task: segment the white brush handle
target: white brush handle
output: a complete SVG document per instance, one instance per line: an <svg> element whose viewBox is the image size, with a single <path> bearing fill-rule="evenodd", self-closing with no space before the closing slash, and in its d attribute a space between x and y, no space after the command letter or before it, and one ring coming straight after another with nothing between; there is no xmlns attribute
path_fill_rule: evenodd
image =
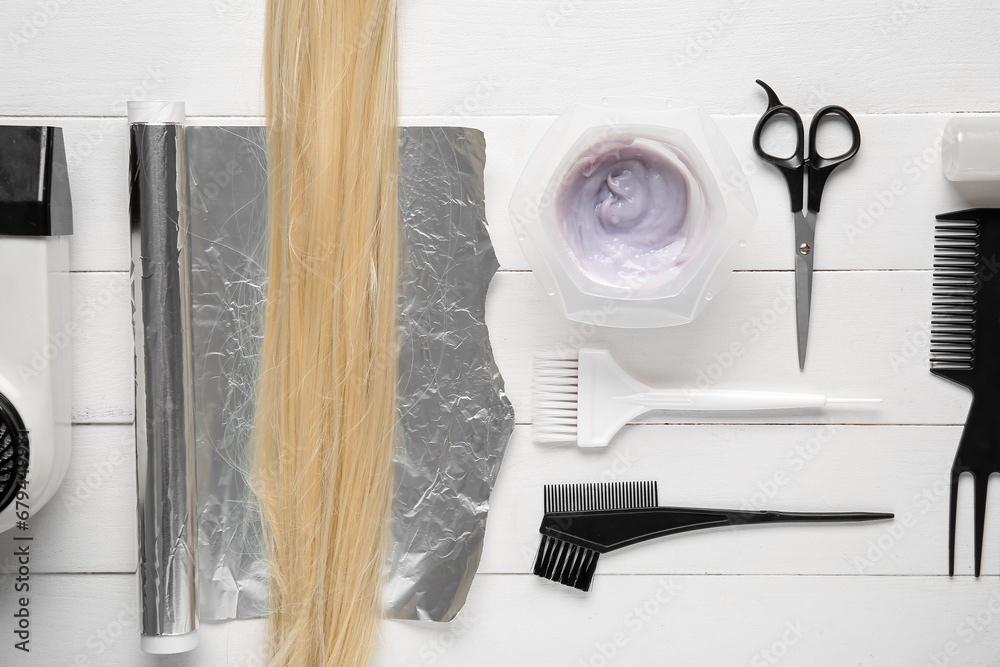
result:
<svg viewBox="0 0 1000 667"><path fill-rule="evenodd" d="M536 363L535 439L539 442L574 442L581 447L605 447L621 427L648 411L655 410L698 411L743 411L797 409L820 409L833 403L877 403L879 399L850 399L828 398L823 395L735 390L654 389L633 378L620 367L606 350L585 348L578 351L577 359L542 359Z"/></svg>
<svg viewBox="0 0 1000 667"><path fill-rule="evenodd" d="M730 390L686 390L664 389L650 391L616 398L619 400L652 410L656 409L706 411L738 411L807 408L819 408L831 403L877 403L881 399L830 399L820 394L811 394Z"/></svg>

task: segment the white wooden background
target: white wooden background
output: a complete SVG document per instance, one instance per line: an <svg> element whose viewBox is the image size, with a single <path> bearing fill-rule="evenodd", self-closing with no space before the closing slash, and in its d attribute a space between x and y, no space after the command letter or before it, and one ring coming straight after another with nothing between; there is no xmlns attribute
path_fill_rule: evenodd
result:
<svg viewBox="0 0 1000 667"><path fill-rule="evenodd" d="M953 186L940 175L940 135L952 113L1000 111L1000 14L991 2L748 0L649 2L618 0L401 0L400 79L404 122L482 127L488 143L487 210L502 269L489 295L488 314L495 350L519 421L493 500L482 567L461 617L447 626L384 622L377 666L482 665L997 665L1000 657L1000 486L992 498L983 579L971 577L971 493L962 488L957 578L947 578L947 476L970 397L927 372L932 215L974 204L1000 205L1000 188ZM14 652L12 578L0 574L0 665L261 665L262 622L203 625L199 649L187 655L159 659L139 652L136 615L132 360L129 318L125 99L183 99L193 122L259 124L262 0L5 0L0 11L0 123L62 125L70 157L76 224L72 255L75 308L100 312L74 339L74 448L71 468L59 495L34 520L31 654ZM747 170L761 216L737 273L696 323L661 331L594 330L563 321L527 269L509 227L505 208L516 177L553 116L575 100L615 94L663 95L704 105L714 116ZM605 453L536 449L530 442L530 352L554 344L608 346L628 370L651 382L684 385L708 373L717 387L801 390L884 398L875 408L723 419L690 418L627 427ZM537 542L543 482L658 479L662 502L700 506L895 511L894 524L773 527L697 533L602 558L593 591L585 596L527 574ZM861 153L829 182L819 222L812 321L806 373L797 371L792 313L791 226L783 184L752 153L749 134L765 102L753 79L762 77L791 105L805 112L836 102L855 113L864 136ZM0 566L10 569L12 544L0 537ZM737 341L746 354L730 362L724 352Z"/></svg>

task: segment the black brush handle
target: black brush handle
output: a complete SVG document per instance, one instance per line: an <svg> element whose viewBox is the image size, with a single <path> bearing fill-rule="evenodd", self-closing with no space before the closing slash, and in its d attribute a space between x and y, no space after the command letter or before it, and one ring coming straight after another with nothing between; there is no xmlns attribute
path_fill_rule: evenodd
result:
<svg viewBox="0 0 1000 667"><path fill-rule="evenodd" d="M559 512L545 514L540 529L540 533L603 553L655 538L694 530L724 526L767 523L824 522L847 522L891 519L894 515L890 513L816 513L722 510L664 507L576 512Z"/></svg>

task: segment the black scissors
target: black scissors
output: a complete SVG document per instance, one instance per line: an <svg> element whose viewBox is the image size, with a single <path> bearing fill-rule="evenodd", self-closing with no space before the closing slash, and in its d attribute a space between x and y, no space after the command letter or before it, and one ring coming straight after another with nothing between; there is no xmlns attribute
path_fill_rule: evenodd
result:
<svg viewBox="0 0 1000 667"><path fill-rule="evenodd" d="M774 91L764 81L756 80L768 95L768 107L756 125L753 136L753 146L759 157L775 166L786 179L794 216L796 317L798 352L800 371L804 367L810 312L815 225L824 186L831 172L838 166L854 157L860 147L861 140L859 127L853 116L843 107L835 105L825 106L816 112L810 124L808 158L804 153L804 132L801 117L794 109L782 104ZM852 134L852 144L846 152L833 157L822 157L816 149L816 133L821 118L835 114L847 122ZM790 156L780 157L769 154L762 147L760 141L761 133L768 122L780 114L789 117L795 126L797 134L795 152ZM803 180L808 173L808 198L806 211L803 211Z"/></svg>

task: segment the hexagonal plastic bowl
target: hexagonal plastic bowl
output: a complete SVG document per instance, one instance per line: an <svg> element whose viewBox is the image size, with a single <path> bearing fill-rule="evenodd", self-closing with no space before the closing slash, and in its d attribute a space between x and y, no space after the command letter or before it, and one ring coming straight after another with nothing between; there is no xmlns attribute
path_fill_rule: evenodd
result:
<svg viewBox="0 0 1000 667"><path fill-rule="evenodd" d="M708 115L700 108L670 100L630 97L580 102L572 106L557 119L536 148L517 183L509 205L511 224L532 270L548 294L555 299L570 320L604 326L637 328L670 326L691 322L722 288L756 221L756 209L744 174L730 146ZM556 201L560 186L577 158L588 148L610 140L644 142L673 157L687 172L691 237L686 244L683 264L664 273L666 277L643 285L615 285L593 278L578 262L562 237Z"/></svg>

